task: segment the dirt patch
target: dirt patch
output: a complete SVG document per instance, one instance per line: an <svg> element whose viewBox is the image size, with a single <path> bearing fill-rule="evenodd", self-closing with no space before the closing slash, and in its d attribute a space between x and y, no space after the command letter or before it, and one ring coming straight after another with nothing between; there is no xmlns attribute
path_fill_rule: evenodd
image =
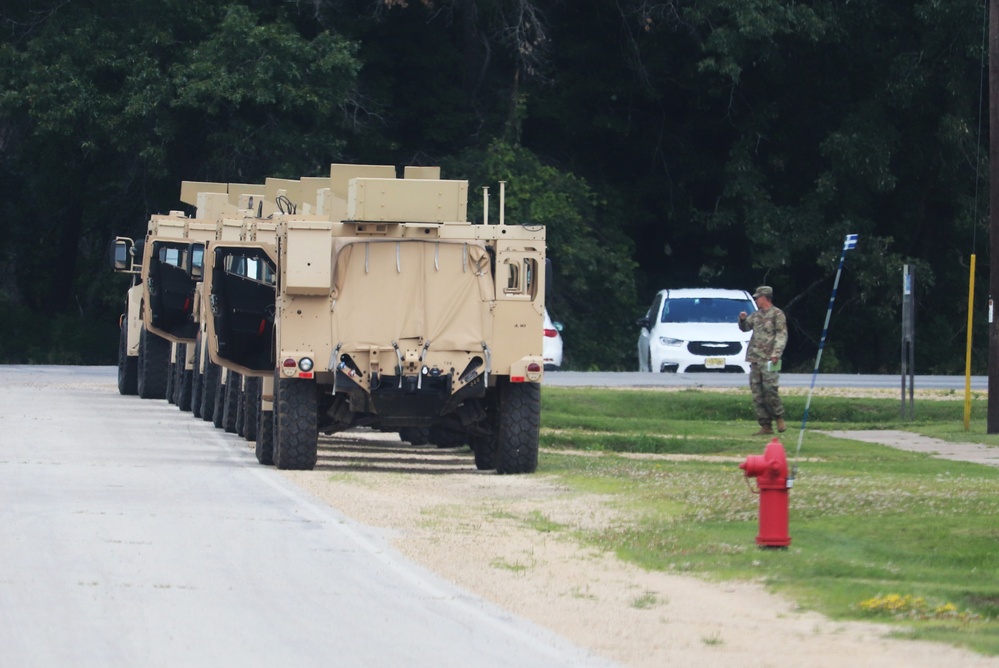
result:
<svg viewBox="0 0 999 668"><path fill-rule="evenodd" d="M779 666L806 663L810 666L999 666L999 661L943 645L885 638L890 627L876 624L834 622L818 614L799 610L794 604L752 583L709 583L696 578L641 570L608 553L581 545L571 538L572 529L591 529L610 526L623 518L607 496L575 492L544 476L500 476L476 471L470 452L460 450L410 446L387 434L355 432L321 439L320 460L315 472L284 472L292 480L358 522L388 530L395 546L404 554L451 581L523 617L528 618L601 655L628 666Z"/></svg>

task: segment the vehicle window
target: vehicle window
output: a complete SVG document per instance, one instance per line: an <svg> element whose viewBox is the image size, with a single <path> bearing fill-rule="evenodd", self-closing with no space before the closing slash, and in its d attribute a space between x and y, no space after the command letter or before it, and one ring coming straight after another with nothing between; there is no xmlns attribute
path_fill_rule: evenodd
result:
<svg viewBox="0 0 999 668"><path fill-rule="evenodd" d="M177 267L181 266L182 262L181 251L177 248L165 246L159 246L159 261L162 263Z"/></svg>
<svg viewBox="0 0 999 668"><path fill-rule="evenodd" d="M519 266L516 264L510 264L508 267L508 275L506 291L507 293L518 292L520 291L520 279Z"/></svg>
<svg viewBox="0 0 999 668"><path fill-rule="evenodd" d="M274 269L269 262L255 256L243 255L226 255L224 262L224 269L226 273L246 278L258 282L273 285L275 281Z"/></svg>
<svg viewBox="0 0 999 668"><path fill-rule="evenodd" d="M743 311L750 313L755 310L754 304L747 300L712 298L701 298L667 299L663 305L661 323L729 323L737 321L739 313Z"/></svg>
<svg viewBox="0 0 999 668"><path fill-rule="evenodd" d="M203 267L204 257L204 245L195 245L192 249L191 258L192 268L199 268Z"/></svg>
<svg viewBox="0 0 999 668"><path fill-rule="evenodd" d="M537 287L537 260L533 258L524 258L509 261L506 285L503 291L507 295L520 295L527 296L533 299L536 295Z"/></svg>
<svg viewBox="0 0 999 668"><path fill-rule="evenodd" d="M655 320L660 309L662 294L657 294L649 311L647 315L650 325L655 323Z"/></svg>

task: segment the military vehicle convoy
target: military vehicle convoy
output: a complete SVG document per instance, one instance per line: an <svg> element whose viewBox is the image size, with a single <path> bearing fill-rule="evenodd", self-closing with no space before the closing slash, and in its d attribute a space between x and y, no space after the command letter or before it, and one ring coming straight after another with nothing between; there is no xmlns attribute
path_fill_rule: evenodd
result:
<svg viewBox="0 0 999 668"><path fill-rule="evenodd" d="M198 215L193 220L180 211L172 211L167 215L154 215L148 220L146 237L136 242L127 237L118 237L113 242L112 263L115 271L132 275L132 285L126 294L120 334L118 364L118 386L121 394L137 394L143 398L167 398L189 410L193 381L194 344L199 327L201 267L205 245L219 235L221 214L238 212L237 207L229 202L228 184L185 184L181 193L181 202L197 206ZM263 187L234 184L234 192L263 191Z"/></svg>
<svg viewBox="0 0 999 668"><path fill-rule="evenodd" d="M407 167L401 179L392 165L332 165L329 178L268 181L252 206L245 198L234 212L218 205L210 241L192 235L194 220L205 221L206 204L187 225L186 247L170 246L152 220L144 248L178 252L154 257L124 239L115 256L134 255L128 268L142 278L129 290L118 375L129 378L135 327L138 331L136 378L152 383L153 367L171 369L182 388L187 370L204 418L206 393L213 389L236 416L236 431L255 441L258 461L286 469L312 469L318 461L318 436L361 426L399 433L406 441L470 445L478 468L507 473L532 473L537 467L546 271L544 227L505 224L503 185L500 190L497 224L489 223L489 191L484 189L484 218L479 224L467 220L468 182L441 179L439 167ZM214 190L228 198L240 190L231 185L185 183L183 190L204 205ZM171 284L169 301L164 299L163 265L182 270L188 282ZM170 363L168 346L148 354L151 335L185 347ZM216 368L226 383L210 377ZM224 234L227 224L240 235Z"/></svg>

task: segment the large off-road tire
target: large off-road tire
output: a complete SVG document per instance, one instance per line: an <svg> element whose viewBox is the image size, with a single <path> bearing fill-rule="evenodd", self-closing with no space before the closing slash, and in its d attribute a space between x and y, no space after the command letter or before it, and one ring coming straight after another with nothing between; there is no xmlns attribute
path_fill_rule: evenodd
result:
<svg viewBox="0 0 999 668"><path fill-rule="evenodd" d="M480 426L491 432L487 435L479 434L471 434L469 441L474 457L475 465L478 470L496 470L496 454L498 442L499 387L488 388L482 407L486 414L486 421Z"/></svg>
<svg viewBox="0 0 999 668"><path fill-rule="evenodd" d="M205 371L202 377L201 402L201 418L206 421L213 421L217 394L221 369L209 360L205 360Z"/></svg>
<svg viewBox="0 0 999 668"><path fill-rule="evenodd" d="M318 451L318 436L317 417L318 401L316 385L313 380L295 379L277 379L275 383L276 398L275 396L274 464L278 469L311 470L316 466Z"/></svg>
<svg viewBox="0 0 999 668"><path fill-rule="evenodd" d="M237 433L237 415L241 392L241 376L231 371L228 374L223 400L221 427L228 433Z"/></svg>
<svg viewBox="0 0 999 668"><path fill-rule="evenodd" d="M176 375L174 383L174 402L181 411L189 411L191 408L191 380L192 376L190 371L186 370L187 350L187 344L178 344L177 348Z"/></svg>
<svg viewBox="0 0 999 668"><path fill-rule="evenodd" d="M475 465L478 470L492 470L496 469L497 437L484 437L478 436L471 439L471 447L473 452Z"/></svg>
<svg viewBox="0 0 999 668"><path fill-rule="evenodd" d="M177 373L177 367L176 362L168 362L168 369L166 389L166 398L169 404L176 404L176 396L175 392L176 384L175 382Z"/></svg>
<svg viewBox="0 0 999 668"><path fill-rule="evenodd" d="M169 359L170 345L169 341L149 332L143 328L140 335L140 340L137 373L137 394L144 399L165 399L166 391L169 368Z"/></svg>
<svg viewBox="0 0 999 668"><path fill-rule="evenodd" d="M260 410L260 405L258 402L258 409L257 432L255 446L255 453L258 462L263 465L273 465L274 439L273 440L274 426L274 415L273 411L266 411Z"/></svg>
<svg viewBox="0 0 999 668"><path fill-rule="evenodd" d="M201 411L202 375L200 371L200 345L196 341L195 346L193 368L191 375L191 410L194 417L201 418Z"/></svg>
<svg viewBox="0 0 999 668"><path fill-rule="evenodd" d="M400 439L409 443L415 446L430 444L430 429L426 427L403 427L399 429Z"/></svg>
<svg viewBox="0 0 999 668"><path fill-rule="evenodd" d="M242 400L242 435L248 441L252 441L256 440L257 434L257 423L260 398L259 398L261 379L258 377L248 376L244 382L244 388Z"/></svg>
<svg viewBox="0 0 999 668"><path fill-rule="evenodd" d="M505 474L533 473L537 469L540 432L540 383L512 383L506 382L498 385L499 394L498 413L498 439L496 453L496 469L498 473Z"/></svg>
<svg viewBox="0 0 999 668"><path fill-rule="evenodd" d="M452 430L437 426L432 426L429 431L429 442L440 448L457 448L468 444L468 439L466 435Z"/></svg>
<svg viewBox="0 0 999 668"><path fill-rule="evenodd" d="M127 338L128 326L127 320L123 318L120 330L120 337L118 353L118 390L121 395L135 395L138 391L138 357L134 356L128 356Z"/></svg>
<svg viewBox="0 0 999 668"><path fill-rule="evenodd" d="M223 421L224 417L226 393L226 386L223 382L223 376L226 374L220 366L217 374L214 398L214 405L212 411L212 422L215 427L221 429L224 423ZM231 378L231 373L227 375ZM230 378L226 378L227 383Z"/></svg>
<svg viewBox="0 0 999 668"><path fill-rule="evenodd" d="M239 396L236 407L235 420L235 427L234 431L239 437L244 437L244 432L245 418L244 414L245 394L245 388L241 382L241 387L239 392Z"/></svg>

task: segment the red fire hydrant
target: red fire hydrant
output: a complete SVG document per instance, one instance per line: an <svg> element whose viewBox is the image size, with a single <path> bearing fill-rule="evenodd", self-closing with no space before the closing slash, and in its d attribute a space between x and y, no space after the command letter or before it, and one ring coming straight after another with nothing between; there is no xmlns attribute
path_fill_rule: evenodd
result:
<svg viewBox="0 0 999 668"><path fill-rule="evenodd" d="M746 478L757 478L758 491L753 490L760 495L759 530L756 542L760 547L787 547L791 541L789 534L788 469L786 455L783 445L775 437L766 447L763 455L750 456L738 467L745 471Z"/></svg>

